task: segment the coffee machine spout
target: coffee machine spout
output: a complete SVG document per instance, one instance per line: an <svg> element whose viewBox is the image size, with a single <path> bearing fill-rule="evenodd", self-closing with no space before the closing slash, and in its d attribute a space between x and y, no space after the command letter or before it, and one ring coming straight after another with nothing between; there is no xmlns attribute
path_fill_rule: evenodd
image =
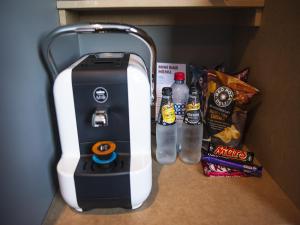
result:
<svg viewBox="0 0 300 225"><path fill-rule="evenodd" d="M108 125L108 116L106 111L104 110L95 110L95 111L92 116L92 127L96 127L94 128L106 126Z"/></svg>

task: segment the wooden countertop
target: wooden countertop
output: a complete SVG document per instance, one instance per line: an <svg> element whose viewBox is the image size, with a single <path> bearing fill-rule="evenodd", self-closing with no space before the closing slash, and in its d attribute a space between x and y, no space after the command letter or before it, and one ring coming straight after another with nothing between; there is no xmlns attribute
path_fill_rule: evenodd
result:
<svg viewBox="0 0 300 225"><path fill-rule="evenodd" d="M128 224L133 225L155 225L159 224L168 225L185 225L206 224L211 225L226 224L230 225L239 224L247 225L272 224L300 224L300 211L273 180L265 170L262 178L241 178L233 177L229 178L215 177L205 177L202 172L202 167L200 165L187 165L178 160L175 164L162 166L153 160L153 185L151 195L141 208L136 210L114 209L97 209L81 213L75 212L65 204L59 195L56 196L45 220L44 225L54 224L59 225L67 224L70 225L80 224L89 225L124 225Z"/></svg>

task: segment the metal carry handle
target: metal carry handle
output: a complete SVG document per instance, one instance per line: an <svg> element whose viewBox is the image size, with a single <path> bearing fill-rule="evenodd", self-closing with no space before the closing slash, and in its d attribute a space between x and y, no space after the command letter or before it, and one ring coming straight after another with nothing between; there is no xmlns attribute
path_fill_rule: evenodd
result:
<svg viewBox="0 0 300 225"><path fill-rule="evenodd" d="M148 47L150 54L150 60L149 79L151 91L151 95L152 103L153 105L155 98L155 82L154 80L156 72L156 48L154 43L151 37L143 30L133 26L122 24L77 24L73 25L62 26L57 28L48 34L46 38L42 41L41 46L42 55L51 74L54 80L57 75L58 75L58 71L55 62L51 53L51 45L55 38L64 34L68 34L91 33L123 33L131 35L141 40Z"/></svg>

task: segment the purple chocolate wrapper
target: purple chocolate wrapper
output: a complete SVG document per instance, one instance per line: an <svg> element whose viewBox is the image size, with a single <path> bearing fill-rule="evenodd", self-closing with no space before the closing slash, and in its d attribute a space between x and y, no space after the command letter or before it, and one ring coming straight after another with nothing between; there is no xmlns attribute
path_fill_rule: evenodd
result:
<svg viewBox="0 0 300 225"><path fill-rule="evenodd" d="M227 167L239 170L248 174L250 174L254 176L261 176L262 174L262 166L253 165L249 165L241 164L241 163L228 160L225 160L211 156L205 155L202 156L202 161L209 163L218 164Z"/></svg>

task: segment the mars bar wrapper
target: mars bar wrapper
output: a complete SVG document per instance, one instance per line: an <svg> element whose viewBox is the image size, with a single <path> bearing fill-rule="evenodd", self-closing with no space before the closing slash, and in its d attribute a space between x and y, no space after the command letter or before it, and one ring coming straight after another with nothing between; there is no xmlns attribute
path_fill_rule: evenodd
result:
<svg viewBox="0 0 300 225"><path fill-rule="evenodd" d="M237 161L248 163L253 163L254 155L254 154L255 153L237 149L231 147L219 145L215 145L211 144L209 148L208 153L211 156L213 156L226 159L231 159Z"/></svg>

